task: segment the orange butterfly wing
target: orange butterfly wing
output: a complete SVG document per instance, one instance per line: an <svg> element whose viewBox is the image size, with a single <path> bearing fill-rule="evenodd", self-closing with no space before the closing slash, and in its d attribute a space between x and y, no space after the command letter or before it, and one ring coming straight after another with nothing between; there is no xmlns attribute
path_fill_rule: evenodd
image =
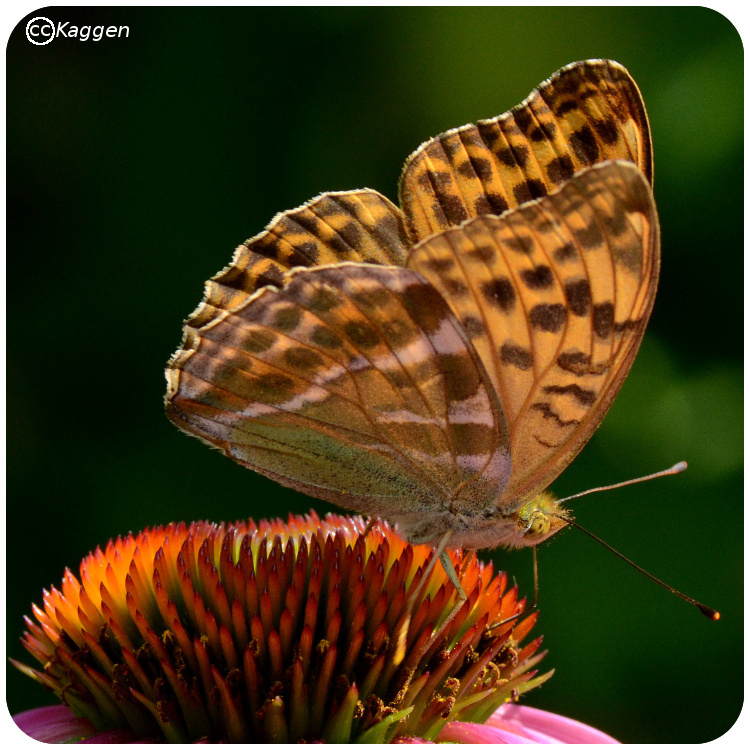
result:
<svg viewBox="0 0 750 750"><path fill-rule="evenodd" d="M608 162L582 171L554 193L498 217L480 217L421 242L411 253L407 266L422 274L447 300L475 346L493 382L509 427L513 470L499 504L515 504L545 488L577 454L600 423L629 370L643 335L656 292L660 258L658 221L651 191L644 177L631 162Z"/></svg>

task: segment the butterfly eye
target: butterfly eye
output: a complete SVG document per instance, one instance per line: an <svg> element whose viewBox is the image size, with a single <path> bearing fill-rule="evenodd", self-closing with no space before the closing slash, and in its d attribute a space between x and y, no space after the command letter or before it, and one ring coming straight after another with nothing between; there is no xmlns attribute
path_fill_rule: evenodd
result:
<svg viewBox="0 0 750 750"><path fill-rule="evenodd" d="M545 535L550 531L550 518L545 514L539 514L534 517L525 534L525 536L532 537Z"/></svg>

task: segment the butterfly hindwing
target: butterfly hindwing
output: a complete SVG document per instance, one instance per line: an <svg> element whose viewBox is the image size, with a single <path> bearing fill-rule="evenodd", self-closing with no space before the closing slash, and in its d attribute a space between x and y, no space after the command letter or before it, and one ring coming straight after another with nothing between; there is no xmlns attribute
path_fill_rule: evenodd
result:
<svg viewBox="0 0 750 750"><path fill-rule="evenodd" d="M366 513L421 512L445 503L491 505L509 477L508 433L488 377L450 308L429 283L410 270L347 263L291 273L282 289L266 288L232 312L225 312L199 329L188 328L185 342L168 367L168 411L171 419L184 429L223 449L231 458L294 488Z"/></svg>
<svg viewBox="0 0 750 750"><path fill-rule="evenodd" d="M411 238L415 242L470 218L486 214L498 215L527 201L546 195L583 168L605 160L622 159L635 162L650 181L652 177L651 141L647 117L639 90L625 68L609 60L589 60L566 66L534 90L524 102L498 117L450 130L426 142L407 161L400 182L400 199Z"/></svg>
<svg viewBox="0 0 750 750"><path fill-rule="evenodd" d="M192 325L204 325L221 310L233 310L240 306L257 290L267 285L281 286L285 281L285 272L295 267L311 267L349 261L404 266L408 243L402 212L386 198L371 189L322 194L300 207L277 215L263 232L237 247L231 264L207 283L206 296L199 316L193 316Z"/></svg>
<svg viewBox="0 0 750 750"><path fill-rule="evenodd" d="M659 265L658 223L650 188L636 167L628 162L607 162L579 173L555 193L497 217L479 217L418 244L407 264L431 282L451 306L477 350L497 391L510 431L512 475L500 504L514 503L545 488L575 456L599 424L626 375L640 343L654 301Z"/></svg>

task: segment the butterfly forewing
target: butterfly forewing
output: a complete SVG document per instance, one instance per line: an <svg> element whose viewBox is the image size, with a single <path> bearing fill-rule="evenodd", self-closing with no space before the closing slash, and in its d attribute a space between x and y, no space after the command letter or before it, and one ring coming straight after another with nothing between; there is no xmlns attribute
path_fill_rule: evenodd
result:
<svg viewBox="0 0 750 750"><path fill-rule="evenodd" d="M189 329L186 344L169 365L168 413L180 427L223 449L232 458L283 483L311 494L369 514L417 513L447 504L491 506L509 477L508 433L493 390L482 366L450 308L430 284L410 270L346 263L331 267L292 272L282 290L266 288L231 313L225 312L198 330Z"/></svg>
<svg viewBox="0 0 750 750"><path fill-rule="evenodd" d="M605 160L623 159L635 162L650 182L652 175L651 142L647 118L640 92L625 68L615 62L604 60L591 60L568 65L535 89L523 103L501 116L451 130L426 142L408 160L401 178L400 198L412 241L416 241L470 218L486 214L498 215L527 201L546 195L583 168Z"/></svg>
<svg viewBox="0 0 750 750"><path fill-rule="evenodd" d="M650 188L638 169L628 162L609 162L583 171L552 194L499 217L483 216L422 242L413 250L407 265L428 279L450 304L473 343L495 387L511 434L512 474L500 503L512 505L545 487L570 462L598 426L627 373L640 343L655 296L659 264L658 224Z"/></svg>

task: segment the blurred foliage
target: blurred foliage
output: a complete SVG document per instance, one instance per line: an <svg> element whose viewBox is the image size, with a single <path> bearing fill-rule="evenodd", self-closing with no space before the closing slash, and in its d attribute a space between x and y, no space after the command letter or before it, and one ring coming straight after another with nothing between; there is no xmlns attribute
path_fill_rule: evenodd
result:
<svg viewBox="0 0 750 750"><path fill-rule="evenodd" d="M7 650L21 659L22 615L88 551L115 535L176 519L259 517L328 507L252 474L179 432L162 416L163 365L180 340L180 322L199 301L204 280L228 263L233 246L259 231L276 214L325 190L373 187L394 199L403 159L424 140L440 131L509 109L558 68L575 60L606 56L627 65L642 90L652 121L664 257L661 288L642 352L602 428L554 488L562 494L639 475L687 459L692 468L681 476L574 501L578 520L657 575L723 611L714 625L572 529L540 550L541 621L555 678L528 698L532 704L582 719L628 742L704 742L720 736L734 723L742 703L742 188L743 47L734 26L713 10L694 7L508 8L46 9L53 21L130 26L130 38L84 42L60 39L40 48L28 43L21 20L7 46L8 387ZM11 669L6 680L11 713L50 701L40 688ZM485 553L514 575L528 595L533 591L530 553Z"/></svg>

